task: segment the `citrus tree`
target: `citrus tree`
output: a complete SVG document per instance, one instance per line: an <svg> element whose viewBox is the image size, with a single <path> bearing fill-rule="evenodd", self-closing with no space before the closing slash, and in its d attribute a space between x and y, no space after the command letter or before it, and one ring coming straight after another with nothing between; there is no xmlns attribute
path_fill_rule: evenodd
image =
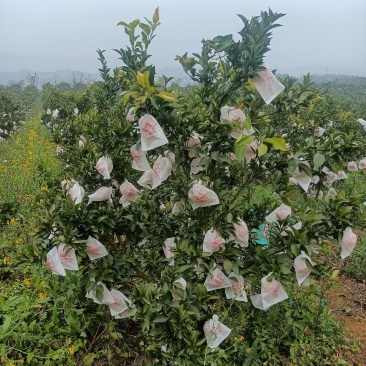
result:
<svg viewBox="0 0 366 366"><path fill-rule="evenodd" d="M164 77L158 85L154 66L148 64L148 48L160 23L158 8L152 20L120 22L131 44L117 51L123 64L111 74L102 51L98 51L103 81L90 87L83 102L86 107L81 113L76 101L65 103L56 111L57 99L42 119L56 133L60 156L68 163L61 192L54 197L43 230L43 249L48 252L46 264L56 275L67 276L69 271L77 270L83 274L80 286L85 286L87 300L108 309L116 319L132 318L147 336L147 352L152 364L218 364L242 364L248 355L230 342L230 337L241 335L247 326L245 312L262 312L289 298L299 285L306 286L312 276L329 274L328 258L330 247L344 258L350 254L358 239L351 228L362 220L362 197L355 195L347 197L337 193L332 184L347 177L346 171L366 167L359 152L362 141L357 135L326 131L306 139L293 139L290 146L271 125L271 116L284 110L308 107L311 94L281 95L284 88L262 59L269 49L272 32L282 14L264 12L250 20L240 15L243 25L237 41L231 34L202 41L202 52L176 57L195 84L183 90L169 87L170 78ZM264 197L257 194L268 188L271 193Z"/></svg>

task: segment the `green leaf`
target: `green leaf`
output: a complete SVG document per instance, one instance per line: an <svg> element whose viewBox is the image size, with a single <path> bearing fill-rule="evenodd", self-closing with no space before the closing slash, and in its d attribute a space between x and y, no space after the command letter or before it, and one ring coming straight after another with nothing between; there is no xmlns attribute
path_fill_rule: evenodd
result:
<svg viewBox="0 0 366 366"><path fill-rule="evenodd" d="M151 27L148 25L144 23L140 23L139 26L146 34L150 34L151 31Z"/></svg>
<svg viewBox="0 0 366 366"><path fill-rule="evenodd" d="M7 248L7 247L11 247L12 245L13 244L9 241L4 240L0 238L0 249Z"/></svg>
<svg viewBox="0 0 366 366"><path fill-rule="evenodd" d="M5 315L4 316L5 320L2 326L2 334L5 334L9 327L11 323L11 318L12 320L11 316Z"/></svg>
<svg viewBox="0 0 366 366"><path fill-rule="evenodd" d="M86 355L83 360L83 365L86 366L90 366L92 365L94 360L99 358L98 354L94 353L90 353Z"/></svg>
<svg viewBox="0 0 366 366"><path fill-rule="evenodd" d="M58 323L58 309L56 305L56 303L52 308L52 319L55 324Z"/></svg>
<svg viewBox="0 0 366 366"><path fill-rule="evenodd" d="M231 272L232 268L232 262L230 260L226 259L225 258L223 265L224 268L227 274L229 274Z"/></svg>
<svg viewBox="0 0 366 366"><path fill-rule="evenodd" d="M230 223L233 221L233 217L232 213L229 213L227 216L227 222Z"/></svg>
<svg viewBox="0 0 366 366"><path fill-rule="evenodd" d="M322 166L325 161L325 157L324 155L320 153L316 153L314 156L313 161L314 166L314 170L316 170L320 167Z"/></svg>
<svg viewBox="0 0 366 366"><path fill-rule="evenodd" d="M194 305L190 303L187 303L187 307L194 313L195 313L196 316L199 321L200 318L200 312L198 308Z"/></svg>
<svg viewBox="0 0 366 366"><path fill-rule="evenodd" d="M282 172L279 170L275 171L272 175L272 182L273 184L277 184L281 178L282 176Z"/></svg>
<svg viewBox="0 0 366 366"><path fill-rule="evenodd" d="M155 10L153 17L153 23L156 24L159 22L159 8L158 6Z"/></svg>
<svg viewBox="0 0 366 366"><path fill-rule="evenodd" d="M293 255L297 256L299 253L299 249L297 244L291 244L291 247L290 248Z"/></svg>
<svg viewBox="0 0 366 366"><path fill-rule="evenodd" d="M166 92L161 92L157 94L157 96L169 102L176 102L176 100L173 96L172 93Z"/></svg>
<svg viewBox="0 0 366 366"><path fill-rule="evenodd" d="M76 312L72 311L68 310L70 311L65 311L65 320L72 330L78 332L80 331L80 322Z"/></svg>
<svg viewBox="0 0 366 366"><path fill-rule="evenodd" d="M220 72L223 74L225 74L225 70L223 62L222 62L220 58L219 62Z"/></svg>
<svg viewBox="0 0 366 366"><path fill-rule="evenodd" d="M137 19L135 20L134 21L129 24L131 25L129 25L132 30L133 30L139 25L140 21Z"/></svg>
<svg viewBox="0 0 366 366"><path fill-rule="evenodd" d="M192 269L192 265L191 264L187 264L187 265L180 266L179 268L179 272L182 273L189 269L191 270Z"/></svg>
<svg viewBox="0 0 366 366"><path fill-rule="evenodd" d="M284 151L288 151L288 148L286 147L286 143L284 139L283 138L279 138L273 137L275 138L266 138L262 141L270 143L276 151L277 150Z"/></svg>
<svg viewBox="0 0 366 366"><path fill-rule="evenodd" d="M254 138L253 136L245 136L241 134L236 142L235 141L234 148L234 152L236 157L238 161L241 161L243 159L245 152L246 146L252 142Z"/></svg>
<svg viewBox="0 0 366 366"><path fill-rule="evenodd" d="M313 111L314 107L314 104L311 102L310 102L306 113L309 114Z"/></svg>
<svg viewBox="0 0 366 366"><path fill-rule="evenodd" d="M211 159L212 161L211 157L207 156L202 158L201 158L199 162L199 165L203 165L202 166L210 163Z"/></svg>
<svg viewBox="0 0 366 366"><path fill-rule="evenodd" d="M150 87L149 71L146 71L143 73L144 77L144 81L147 86Z"/></svg>
<svg viewBox="0 0 366 366"><path fill-rule="evenodd" d="M334 270L331 275L332 278L337 278L339 274L340 270Z"/></svg>
<svg viewBox="0 0 366 366"><path fill-rule="evenodd" d="M102 216L97 219L97 223L99 224L103 221L109 218L107 217L109 216Z"/></svg>
<svg viewBox="0 0 366 366"><path fill-rule="evenodd" d="M251 123L251 119L250 116L247 116L245 120L244 121L243 125L244 129L248 130L249 131L252 125Z"/></svg>
<svg viewBox="0 0 366 366"><path fill-rule="evenodd" d="M287 267L289 266L285 264L287 263L283 263L280 265L280 269L283 274L287 274L291 273L291 268Z"/></svg>
<svg viewBox="0 0 366 366"><path fill-rule="evenodd" d="M282 202L288 206L293 207L294 207L294 202L287 196L282 196L281 198Z"/></svg>
<svg viewBox="0 0 366 366"><path fill-rule="evenodd" d="M138 71L137 71L136 75L136 79L139 85L143 86L145 85L144 74L143 74Z"/></svg>
<svg viewBox="0 0 366 366"><path fill-rule="evenodd" d="M99 301L102 302L103 298L104 289L102 285L97 285L96 288L96 296Z"/></svg>
<svg viewBox="0 0 366 366"><path fill-rule="evenodd" d="M219 155L219 151L212 151L210 155L211 155L212 160L218 161Z"/></svg>
<svg viewBox="0 0 366 366"><path fill-rule="evenodd" d="M240 275L240 273L239 268L237 264L232 262L232 273L233 271L236 275Z"/></svg>
<svg viewBox="0 0 366 366"><path fill-rule="evenodd" d="M180 282L176 281L173 283L173 286L179 288L179 289L184 290L183 286Z"/></svg>
<svg viewBox="0 0 366 366"><path fill-rule="evenodd" d="M223 36L219 41L217 47L217 51L220 52L222 51L232 44L233 41L232 34L228 34L230 35Z"/></svg>
<svg viewBox="0 0 366 366"><path fill-rule="evenodd" d="M288 173L291 174L295 171L298 166L297 162L295 161L297 160L292 159L294 160L290 160L290 162L288 164Z"/></svg>
<svg viewBox="0 0 366 366"><path fill-rule="evenodd" d="M131 93L129 92L125 94L122 100L123 102L123 104L127 104L129 97L130 99Z"/></svg>
<svg viewBox="0 0 366 366"><path fill-rule="evenodd" d="M262 143L262 144L259 145L257 150L259 158L261 156L262 156L267 153L268 149L266 145Z"/></svg>
<svg viewBox="0 0 366 366"><path fill-rule="evenodd" d="M165 315L160 315L154 319L153 322L156 323L163 323L167 321L170 318Z"/></svg>
<svg viewBox="0 0 366 366"><path fill-rule="evenodd" d="M154 66L151 66L149 72L149 81L148 85L153 86L154 84L155 77L156 71Z"/></svg>
<svg viewBox="0 0 366 366"><path fill-rule="evenodd" d="M298 166L300 170L305 172L309 177L312 177L312 172L310 168L305 164L303 163L299 163Z"/></svg>
<svg viewBox="0 0 366 366"><path fill-rule="evenodd" d="M150 99L150 101L153 107L157 110L161 109L159 107L159 106L157 98L154 96L153 95Z"/></svg>
<svg viewBox="0 0 366 366"><path fill-rule="evenodd" d="M28 364L29 363L30 363L34 356L34 353L33 352L28 354L26 359Z"/></svg>
<svg viewBox="0 0 366 366"><path fill-rule="evenodd" d="M126 22L122 21L121 21L117 23L117 26L121 25L127 27L128 27L128 24Z"/></svg>

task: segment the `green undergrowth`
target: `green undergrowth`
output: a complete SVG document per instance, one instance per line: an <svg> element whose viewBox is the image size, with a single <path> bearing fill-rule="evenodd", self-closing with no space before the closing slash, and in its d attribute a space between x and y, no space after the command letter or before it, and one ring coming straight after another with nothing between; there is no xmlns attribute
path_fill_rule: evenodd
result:
<svg viewBox="0 0 366 366"><path fill-rule="evenodd" d="M51 135L40 123L37 116L32 116L21 130L21 131L8 140L0 144L0 224L4 225L9 222L12 218L17 218L18 213L23 214L30 210L34 210L35 198L41 193L54 185L61 173L61 163L56 159L55 146L51 139Z"/></svg>
<svg viewBox="0 0 366 366"><path fill-rule="evenodd" d="M352 344L346 344L344 336L345 332L339 323L331 314L324 297L324 286L311 285L310 287L300 287L294 290L288 300L264 312L253 309L249 315L247 336L249 348L245 350L247 354L243 365L290 365L294 366L327 365L342 365L348 363L341 357L341 353L352 348Z"/></svg>
<svg viewBox="0 0 366 366"><path fill-rule="evenodd" d="M366 283L366 238L364 235L360 241L360 242L353 252L351 257L346 265L343 270L346 275L355 279L361 282Z"/></svg>
<svg viewBox="0 0 366 366"><path fill-rule="evenodd" d="M58 183L61 175L61 163L56 157L55 146L48 131L41 125L37 115L32 115L22 129L8 140L0 144L0 225L1 229L0 240L0 252L2 256L2 265L1 270L2 276L26 261L33 261L39 255L34 240L34 236L37 232L41 210L41 198Z"/></svg>
<svg viewBox="0 0 366 366"><path fill-rule="evenodd" d="M128 347L116 347L117 343L129 333L129 345L140 342L139 336L135 335L128 322L123 329L119 329L116 321L112 319L103 306L96 312L94 304L86 304L84 286L80 274L83 268L77 273L69 272L65 279L54 276L43 264L45 258L41 256L40 246L41 240L37 236L38 230L48 198L59 185L62 178L62 164L57 158L55 145L48 130L42 126L38 115L33 115L16 135L0 144L0 340L0 365L15 365L19 364L34 365L74 365L79 364L90 365L97 361L99 365L110 364L117 356L121 365L142 365L141 358L137 352L129 351Z"/></svg>

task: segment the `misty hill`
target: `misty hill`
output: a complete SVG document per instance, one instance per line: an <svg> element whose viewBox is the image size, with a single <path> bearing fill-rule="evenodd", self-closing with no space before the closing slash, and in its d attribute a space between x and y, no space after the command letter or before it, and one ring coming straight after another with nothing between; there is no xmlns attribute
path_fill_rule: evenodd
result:
<svg viewBox="0 0 366 366"><path fill-rule="evenodd" d="M28 69L25 69L13 72L0 72L0 84L5 85L24 81L26 84L29 76L33 77L36 73L39 87L40 86L46 83L56 84L62 82L74 83L75 82L81 82L86 83L101 80L100 76L98 72L92 73L77 71L75 70L63 69L51 72L36 71ZM183 84L187 84L187 75L183 72L181 68L168 68L170 67L157 70L157 75L162 75L174 77L177 83Z"/></svg>
<svg viewBox="0 0 366 366"><path fill-rule="evenodd" d="M338 84L342 84L359 85L366 86L366 77L360 76L347 75L339 74L327 74L319 75L315 74L310 74L311 76L311 80L317 84L332 83ZM276 74L279 78L283 78L289 75L287 74L278 73ZM296 76L300 80L301 80L303 75L299 75L301 76ZM290 75L288 76L292 76L294 75Z"/></svg>
<svg viewBox="0 0 366 366"><path fill-rule="evenodd" d="M349 84L356 85L361 85L366 86L366 77L349 75L339 75L327 74L325 75L311 75L312 81L313 81L318 84L327 83Z"/></svg>
<svg viewBox="0 0 366 366"><path fill-rule="evenodd" d="M299 67L292 67L287 65L279 67L281 66L275 67L279 72L297 77L309 73L312 75L344 75L359 76L366 77L366 69L358 69L351 66L346 68L344 67L339 67L331 65L327 66L328 65L307 65Z"/></svg>
<svg viewBox="0 0 366 366"><path fill-rule="evenodd" d="M22 82L27 83L29 77L37 76L37 82L38 86L48 83L55 84L62 82L73 84L80 82L85 83L101 80L100 76L98 72L92 73L78 71L74 70L64 69L50 72L37 71L26 69L14 72L0 72L0 84L5 85ZM343 84L366 85L366 77L343 74L311 74L312 80L317 84L330 82ZM162 75L174 77L174 81L180 85L186 85L191 81L181 68L167 67L166 68L158 69L157 74L158 76ZM303 75L307 74L307 72L300 74L294 74L285 72L281 72L278 70L277 74L279 77L283 77L287 75L294 76L299 78Z"/></svg>
<svg viewBox="0 0 366 366"><path fill-rule="evenodd" d="M70 83L77 82L84 82L82 83L92 82L100 79L99 73L89 73L72 70L65 69L52 72L47 72L37 71L25 69L26 70L22 70L14 72L0 72L0 84L6 85L10 83L17 83L22 81L27 82L27 77L37 75L38 84L42 85L48 82L54 84L62 82L66 82Z"/></svg>
<svg viewBox="0 0 366 366"><path fill-rule="evenodd" d="M87 73L91 73L96 72L100 64L96 56L93 58L61 57L52 57L52 55L46 56L16 55L4 53L0 53L0 72L15 72L26 69L48 72L53 72L57 70L63 70L67 69L72 70L80 70Z"/></svg>

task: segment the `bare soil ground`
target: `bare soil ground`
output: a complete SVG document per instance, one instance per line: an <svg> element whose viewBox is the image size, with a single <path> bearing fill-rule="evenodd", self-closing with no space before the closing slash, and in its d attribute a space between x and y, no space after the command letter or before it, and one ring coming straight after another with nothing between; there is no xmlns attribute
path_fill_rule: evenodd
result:
<svg viewBox="0 0 366 366"><path fill-rule="evenodd" d="M347 332L347 335L350 341L359 341L360 351L356 353L349 352L346 356L352 366L366 366L366 284L357 281L341 275L336 283L328 290L326 295L329 301L329 306L334 316L342 322Z"/></svg>

